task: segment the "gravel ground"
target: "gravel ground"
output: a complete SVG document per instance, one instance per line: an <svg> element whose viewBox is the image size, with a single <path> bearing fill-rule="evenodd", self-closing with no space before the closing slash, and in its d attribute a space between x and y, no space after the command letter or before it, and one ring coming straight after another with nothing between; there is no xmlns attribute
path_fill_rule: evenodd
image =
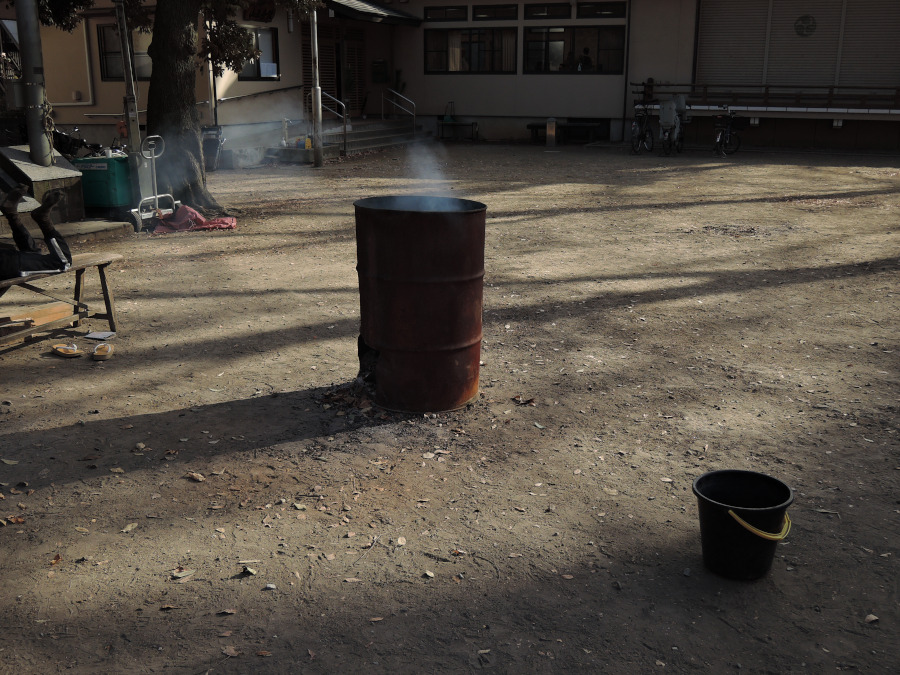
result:
<svg viewBox="0 0 900 675"><path fill-rule="evenodd" d="M739 152L725 161L700 151L672 157L633 156L618 148L460 145L391 150L313 168L283 165L211 173L210 190L239 216L236 230L76 242L77 251L112 251L126 256L111 275L122 325L109 362L54 357L48 339L0 351L0 508L4 582L0 591L0 672L333 673L521 672L546 673L893 671L898 661L898 482L898 247L900 174L894 157ZM471 198L487 204L481 389L473 403L452 413L408 414L383 411L355 384L359 322L353 202L364 196L432 194ZM730 581L703 568L693 479L724 467L775 475L794 489L793 530L777 548L770 573L756 582ZM105 326L97 319L62 336L88 348L84 334ZM88 279L88 302L97 300L96 280Z"/></svg>

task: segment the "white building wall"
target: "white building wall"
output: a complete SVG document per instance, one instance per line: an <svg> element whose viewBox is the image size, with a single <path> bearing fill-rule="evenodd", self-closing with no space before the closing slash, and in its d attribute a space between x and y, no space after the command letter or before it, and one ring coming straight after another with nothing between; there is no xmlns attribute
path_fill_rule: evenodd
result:
<svg viewBox="0 0 900 675"><path fill-rule="evenodd" d="M394 60L403 67L403 78L407 84L406 95L421 103L420 112L425 115L441 115L448 101L454 103L457 116L534 118L557 117L607 118L620 116L626 81L626 74L578 73L523 74L523 41L525 28L547 25L572 27L614 24L625 25L625 19L600 20L596 19L563 19L523 20L523 3L519 3L519 19L512 21L464 21L448 23L425 22L418 28L405 27L396 29ZM517 72L513 74L424 73L424 31L431 28L459 28L502 28L515 27L517 31ZM464 3L429 0L414 0L398 7L420 18L424 16L424 8L430 6L458 6ZM467 7L474 5L511 4L507 2L468 2Z"/></svg>
<svg viewBox="0 0 900 675"><path fill-rule="evenodd" d="M287 13L280 8L271 23L262 23L239 20L240 25L250 28L277 28L279 59L279 80L239 80L238 73L226 70L215 82L216 97L220 100L218 107L218 119L220 124L229 124L279 121L283 118L295 119L302 116L302 96L299 88L302 84L302 41L310 39L308 35L303 33L301 20L293 19L289 25ZM213 95L210 89L209 98Z"/></svg>

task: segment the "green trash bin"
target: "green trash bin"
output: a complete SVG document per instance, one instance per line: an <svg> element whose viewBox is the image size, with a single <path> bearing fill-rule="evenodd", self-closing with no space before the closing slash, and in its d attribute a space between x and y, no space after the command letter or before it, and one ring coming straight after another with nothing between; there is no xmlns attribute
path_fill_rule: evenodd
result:
<svg viewBox="0 0 900 675"><path fill-rule="evenodd" d="M78 171L82 172L82 188L85 208L113 208L126 207L131 209L134 205L130 177L130 172L127 156L116 156L112 157L89 157L73 159L72 163Z"/></svg>

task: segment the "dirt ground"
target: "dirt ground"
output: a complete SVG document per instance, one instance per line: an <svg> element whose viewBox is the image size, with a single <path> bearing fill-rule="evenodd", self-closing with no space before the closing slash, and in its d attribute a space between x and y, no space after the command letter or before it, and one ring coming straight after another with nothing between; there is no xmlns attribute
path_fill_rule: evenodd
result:
<svg viewBox="0 0 900 675"><path fill-rule="evenodd" d="M394 150L314 167L282 165L210 174L213 194L239 214L237 230L77 242L77 252L112 251L126 256L111 275L121 322L111 361L54 357L48 340L0 352L0 504L3 584L0 588L0 673L411 673L890 672L900 660L900 472L897 290L900 265L900 175L896 157L741 152L724 161L699 150L676 157L634 156L620 148L459 145ZM440 194L476 199L488 205L481 394L466 409L442 414L391 414L352 394L359 323L353 202L365 196ZM778 547L770 574L756 582L734 582L709 573L702 564L694 477L726 467L775 475L794 489L793 531ZM86 332L106 329L96 319L66 334L87 349ZM89 277L87 294L96 301L99 284Z"/></svg>

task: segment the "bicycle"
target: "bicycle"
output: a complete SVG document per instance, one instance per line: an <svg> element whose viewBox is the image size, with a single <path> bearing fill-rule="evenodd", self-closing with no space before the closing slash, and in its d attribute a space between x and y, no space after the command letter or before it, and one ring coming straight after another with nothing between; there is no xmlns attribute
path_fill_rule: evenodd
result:
<svg viewBox="0 0 900 675"><path fill-rule="evenodd" d="M640 154L643 148L649 152L653 150L654 140L650 120L651 116L648 109L648 103L643 103L635 102L635 115L632 123L631 132L631 145L633 153Z"/></svg>
<svg viewBox="0 0 900 675"><path fill-rule="evenodd" d="M741 139L737 131L747 128L749 124L749 118L737 116L734 111L728 110L726 114L716 116L714 122L716 131L715 150L716 154L723 158L738 151L741 145Z"/></svg>
<svg viewBox="0 0 900 675"><path fill-rule="evenodd" d="M660 138L665 155L670 155L673 147L677 153L682 152L684 144L682 111L685 107L683 96L680 101L664 101L660 106Z"/></svg>
<svg viewBox="0 0 900 675"><path fill-rule="evenodd" d="M70 160L74 158L78 158L82 150L86 150L89 157L98 157L103 156L102 147L100 144L92 144L87 142L83 137L73 135L79 133L79 129L76 125L71 132L65 132L53 127L50 133L54 148L64 157Z"/></svg>

